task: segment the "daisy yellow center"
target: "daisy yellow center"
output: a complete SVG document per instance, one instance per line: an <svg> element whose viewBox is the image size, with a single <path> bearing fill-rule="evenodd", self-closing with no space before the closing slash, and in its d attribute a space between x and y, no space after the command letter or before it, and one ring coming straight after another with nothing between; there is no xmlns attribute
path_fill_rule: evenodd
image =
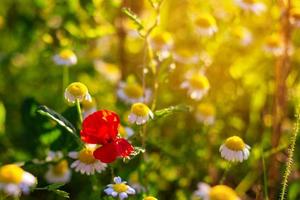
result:
<svg viewBox="0 0 300 200"><path fill-rule="evenodd" d="M246 33L246 29L245 29L241 27L238 27L234 29L233 34L234 36L240 39L243 39L245 37Z"/></svg>
<svg viewBox="0 0 300 200"><path fill-rule="evenodd" d="M215 25L216 23L214 18L210 15L202 15L204 16L199 16L196 20L196 24L201 27L207 28L211 28L210 27Z"/></svg>
<svg viewBox="0 0 300 200"><path fill-rule="evenodd" d="M210 196L210 200L237 200L239 199L234 190L227 186L223 185L218 185L211 188L209 196Z"/></svg>
<svg viewBox="0 0 300 200"><path fill-rule="evenodd" d="M85 95L89 92L88 91L87 87L83 84L79 82L73 82L75 83L71 83L67 88L67 91L72 95L76 97L80 97Z"/></svg>
<svg viewBox="0 0 300 200"><path fill-rule="evenodd" d="M82 149L79 153L79 154L78 158L82 163L89 164L96 162L96 160L93 155L93 150L89 149Z"/></svg>
<svg viewBox="0 0 300 200"><path fill-rule="evenodd" d="M256 3L256 0L242 0L245 2L243 3L252 4Z"/></svg>
<svg viewBox="0 0 300 200"><path fill-rule="evenodd" d="M0 182L6 183L10 183L19 184L21 182L23 178L24 170L22 169L18 166L13 164L8 164L10 165L5 165L0 168Z"/></svg>
<svg viewBox="0 0 300 200"><path fill-rule="evenodd" d="M229 137L225 142L225 146L230 149L236 151L240 151L244 149L245 148L245 144L243 140L240 137L236 136L231 136L233 137Z"/></svg>
<svg viewBox="0 0 300 200"><path fill-rule="evenodd" d="M269 39L268 37L267 44L269 47L276 47L280 46L281 41L280 43L280 37L276 35L271 36Z"/></svg>
<svg viewBox="0 0 300 200"><path fill-rule="evenodd" d="M69 168L68 166L68 162L65 160L63 160L61 161L54 166L53 165L53 169L52 169L54 174L58 175L62 175L66 173L67 172Z"/></svg>
<svg viewBox="0 0 300 200"><path fill-rule="evenodd" d="M203 75L193 75L190 79L189 81L191 86L197 89L205 89L209 87L209 83L207 78Z"/></svg>
<svg viewBox="0 0 300 200"><path fill-rule="evenodd" d="M123 127L125 126L120 126L119 129L119 133L122 137L126 138L127 137L127 133L125 128Z"/></svg>
<svg viewBox="0 0 300 200"><path fill-rule="evenodd" d="M117 192L118 193L126 192L128 190L128 186L126 184L122 183L118 183L113 185L113 190Z"/></svg>
<svg viewBox="0 0 300 200"><path fill-rule="evenodd" d="M141 86L137 84L127 84L124 89L125 92L127 96L134 98L139 98L143 96L143 90Z"/></svg>
<svg viewBox="0 0 300 200"><path fill-rule="evenodd" d="M59 56L63 59L68 59L72 57L73 55L74 57L74 52L68 49L64 49L66 50L62 50L59 54Z"/></svg>
<svg viewBox="0 0 300 200"><path fill-rule="evenodd" d="M133 104L131 108L131 112L139 116L147 116L149 112L149 110L148 106L144 105L146 104L140 103L137 103Z"/></svg>
<svg viewBox="0 0 300 200"><path fill-rule="evenodd" d="M82 102L82 105L84 109L90 109L96 106L95 103L94 99L91 101L85 100L85 98Z"/></svg>
<svg viewBox="0 0 300 200"><path fill-rule="evenodd" d="M119 68L115 65L111 64L107 64L106 69L107 73L112 74L118 74L120 72Z"/></svg>
<svg viewBox="0 0 300 200"><path fill-rule="evenodd" d="M148 196L143 199L144 200L156 200L158 199L152 196Z"/></svg>
<svg viewBox="0 0 300 200"><path fill-rule="evenodd" d="M210 104L203 103L199 105L198 106L197 111L203 115L208 116L213 116L215 114L215 110L214 106Z"/></svg>

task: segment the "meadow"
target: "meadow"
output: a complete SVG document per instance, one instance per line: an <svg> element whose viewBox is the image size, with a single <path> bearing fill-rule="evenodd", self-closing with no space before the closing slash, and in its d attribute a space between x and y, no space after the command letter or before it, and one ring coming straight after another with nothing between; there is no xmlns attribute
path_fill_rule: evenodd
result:
<svg viewBox="0 0 300 200"><path fill-rule="evenodd" d="M111 200L116 199L159 200L300 200L300 156L300 143L298 139L300 122L300 1L296 0L0 0L0 200L41 200L68 199Z"/></svg>

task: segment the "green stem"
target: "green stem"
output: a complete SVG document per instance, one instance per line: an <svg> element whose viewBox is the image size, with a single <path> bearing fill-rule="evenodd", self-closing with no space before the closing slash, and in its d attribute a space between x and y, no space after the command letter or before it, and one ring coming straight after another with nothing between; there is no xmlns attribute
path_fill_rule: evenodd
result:
<svg viewBox="0 0 300 200"><path fill-rule="evenodd" d="M223 174L221 179L220 180L220 184L223 184L226 178L228 173L231 168L232 164L231 166L231 163L228 162L225 170Z"/></svg>
<svg viewBox="0 0 300 200"><path fill-rule="evenodd" d="M265 200L269 200L268 195L267 176L266 169L265 160L265 156L263 152L263 149L262 151L262 158L263 174L263 182L264 192Z"/></svg>
<svg viewBox="0 0 300 200"><path fill-rule="evenodd" d="M284 174L282 184L282 188L280 198L280 200L284 200L287 187L288 183L288 179L292 169L294 152L295 150L296 141L299 130L300 119L299 108L297 108L296 113L296 121L292 135L290 141L290 147L288 150L288 159L286 164L286 168Z"/></svg>
<svg viewBox="0 0 300 200"><path fill-rule="evenodd" d="M80 124L82 124L83 120L82 115L80 104L80 103L79 99L76 99L76 106L78 114L80 120Z"/></svg>

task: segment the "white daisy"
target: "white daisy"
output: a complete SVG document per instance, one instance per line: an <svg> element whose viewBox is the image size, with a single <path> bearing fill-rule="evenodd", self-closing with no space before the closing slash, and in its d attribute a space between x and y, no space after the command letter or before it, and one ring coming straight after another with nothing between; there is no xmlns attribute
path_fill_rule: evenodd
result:
<svg viewBox="0 0 300 200"><path fill-rule="evenodd" d="M71 103L75 103L77 99L78 100L81 102L84 100L88 101L92 101L91 95L89 93L87 87L83 84L79 82L72 82L66 89L64 95L66 100Z"/></svg>
<svg viewBox="0 0 300 200"><path fill-rule="evenodd" d="M150 118L152 119L154 118L154 114L153 113L149 108L148 106L142 103L136 103L131 106L131 112L128 117L129 122L133 124L134 123L138 124L136 125L141 125L146 123Z"/></svg>
<svg viewBox="0 0 300 200"><path fill-rule="evenodd" d="M217 27L215 18L211 15L207 13L203 13L203 14L198 15L196 19L195 20L195 25L196 25L195 29L198 34L204 36L210 36L214 35L217 31L218 29Z"/></svg>
<svg viewBox="0 0 300 200"><path fill-rule="evenodd" d="M201 103L197 106L195 116L197 120L198 121L208 125L212 125L215 121L215 108L212 104L208 103Z"/></svg>
<svg viewBox="0 0 300 200"><path fill-rule="evenodd" d="M37 183L37 179L31 174L25 171L21 168L18 166L14 164L9 164L0 167L0 191L3 191L6 195L17 197L21 195L21 193L27 194L30 192L30 188L34 187Z"/></svg>
<svg viewBox="0 0 300 200"><path fill-rule="evenodd" d="M264 50L268 53L270 53L276 56L279 56L283 54L284 52L284 46L283 41L280 35L278 34L273 34L267 38L264 46Z"/></svg>
<svg viewBox="0 0 300 200"><path fill-rule="evenodd" d="M184 64L197 64L200 60L199 56L189 49L188 49L183 48L176 50L173 55L174 60L179 63Z"/></svg>
<svg viewBox="0 0 300 200"><path fill-rule="evenodd" d="M119 129L119 133L121 137L127 139L131 137L134 133L133 129L132 128L121 125L120 125Z"/></svg>
<svg viewBox="0 0 300 200"><path fill-rule="evenodd" d="M293 8L292 10L291 8L290 17L290 23L295 27L300 28L300 8Z"/></svg>
<svg viewBox="0 0 300 200"><path fill-rule="evenodd" d="M114 64L105 62L101 60L95 60L94 63L94 68L106 79L112 83L117 83L121 78L121 72L118 66Z"/></svg>
<svg viewBox="0 0 300 200"><path fill-rule="evenodd" d="M103 163L100 161L94 158L93 153L95 151L96 147L96 145L86 145L86 147L80 151L79 152L75 152L75 151L69 153L69 157L76 159L78 159L71 164L71 168L74 168L76 172L80 172L81 174L92 175L96 172L100 173L106 169L107 165L108 164Z"/></svg>
<svg viewBox="0 0 300 200"><path fill-rule="evenodd" d="M129 104L135 103L138 102L144 102L146 103L150 101L151 94L151 90L147 89L146 88L145 93L144 95L142 86L137 83L133 81L131 82L120 82L119 87L117 91L117 94L120 99Z"/></svg>
<svg viewBox="0 0 300 200"><path fill-rule="evenodd" d="M243 27L239 27L241 26L234 28L233 32L233 36L239 40L241 45L244 46L245 46L249 45L252 41L253 39L252 34L247 28Z"/></svg>
<svg viewBox="0 0 300 200"><path fill-rule="evenodd" d="M181 84L181 88L186 89L187 89L188 94L192 99L197 100L197 101L202 99L204 95L206 95L210 87L209 81L208 80L204 74L200 71L199 72L192 70L186 74L185 81Z"/></svg>
<svg viewBox="0 0 300 200"><path fill-rule="evenodd" d="M128 197L128 195L133 195L135 194L135 190L131 187L129 185L128 186L124 180L122 183L122 179L119 177L115 177L114 180L115 184L111 184L107 185L107 187L104 191L106 194L115 197L119 197L120 200L122 200Z"/></svg>
<svg viewBox="0 0 300 200"><path fill-rule="evenodd" d="M254 13L258 15L259 14L260 14L266 10L266 8L265 4L256 0L235 0L235 3L242 9L246 11L249 11Z"/></svg>
<svg viewBox="0 0 300 200"><path fill-rule="evenodd" d="M59 160L63 157L63 153L60 151L51 151L51 149L48 153L46 159L44 160L48 162L53 161L57 161Z"/></svg>
<svg viewBox="0 0 300 200"><path fill-rule="evenodd" d="M45 178L48 183L66 183L70 181L71 177L71 172L69 168L68 163L66 160L61 160L61 161L54 165L50 165L49 169L48 170L45 175Z"/></svg>
<svg viewBox="0 0 300 200"><path fill-rule="evenodd" d="M221 158L222 157L227 160L233 162L242 162L243 160L247 160L250 154L250 146L244 143L244 142L240 137L236 136L232 136L232 137L227 138L224 144L222 144L219 150L221 154Z"/></svg>
<svg viewBox="0 0 300 200"><path fill-rule="evenodd" d="M54 62L58 65L71 66L76 64L77 62L77 58L74 52L68 49L64 49L66 50L62 50L59 54L54 55L53 58Z"/></svg>
<svg viewBox="0 0 300 200"><path fill-rule="evenodd" d="M91 114L97 111L96 101L93 98L92 101L83 100L82 102L83 114L82 112L83 116L84 119Z"/></svg>
<svg viewBox="0 0 300 200"><path fill-rule="evenodd" d="M209 193L211 188L210 185L209 185L205 183L201 182L199 183L198 183L197 187L198 187L196 191L193 194L193 196L198 197L202 200L209 200Z"/></svg>
<svg viewBox="0 0 300 200"><path fill-rule="evenodd" d="M162 32L164 33L159 33L151 37L150 38L150 45L153 50L154 51L155 51L160 61L161 61L169 57L170 55L170 51L172 48L174 43L171 35L167 32Z"/></svg>
<svg viewBox="0 0 300 200"><path fill-rule="evenodd" d="M212 187L205 183L199 183L198 186L198 190L194 192L193 196L201 199L202 200L240 200L240 199L235 191L231 188L225 185L217 185Z"/></svg>

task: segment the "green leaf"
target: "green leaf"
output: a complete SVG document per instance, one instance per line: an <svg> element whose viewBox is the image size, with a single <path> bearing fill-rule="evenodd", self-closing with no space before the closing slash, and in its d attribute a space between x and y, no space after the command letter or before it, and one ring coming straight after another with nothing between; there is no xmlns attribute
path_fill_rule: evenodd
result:
<svg viewBox="0 0 300 200"><path fill-rule="evenodd" d="M56 183L46 186L46 189L51 191L59 188L65 185L65 183Z"/></svg>
<svg viewBox="0 0 300 200"><path fill-rule="evenodd" d="M126 7L122 8L122 12L126 15L138 26L138 30L140 30L144 28L144 27L141 21L138 16L134 13L128 8L124 8Z"/></svg>
<svg viewBox="0 0 300 200"><path fill-rule="evenodd" d="M171 106L167 108L161 109L154 112L155 118L158 118L165 117L172 114L176 112L190 112L191 109L190 106L182 104L174 106Z"/></svg>
<svg viewBox="0 0 300 200"><path fill-rule="evenodd" d="M73 134L77 133L75 128L68 120L58 113L51 109L46 106L42 105L43 106L39 106L36 111L40 114L49 118L53 120L59 124L60 126L64 128L69 132Z"/></svg>
<svg viewBox="0 0 300 200"><path fill-rule="evenodd" d="M53 190L53 192L60 196L64 198L70 198L69 193L62 190Z"/></svg>
<svg viewBox="0 0 300 200"><path fill-rule="evenodd" d="M42 134L39 139L40 139L40 140L43 144L48 145L52 144L61 134L60 130L56 129L55 130Z"/></svg>

